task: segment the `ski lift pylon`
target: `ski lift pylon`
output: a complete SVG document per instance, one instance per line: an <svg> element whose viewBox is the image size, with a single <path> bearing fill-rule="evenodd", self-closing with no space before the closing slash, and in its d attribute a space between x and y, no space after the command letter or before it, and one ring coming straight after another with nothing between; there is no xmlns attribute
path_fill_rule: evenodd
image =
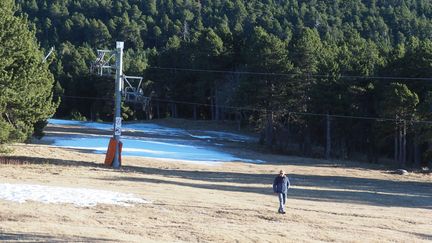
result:
<svg viewBox="0 0 432 243"><path fill-rule="evenodd" d="M149 96L145 96L143 91L141 87L143 78L143 77L122 75L121 80L121 91L122 97L124 102L127 103L142 107L143 111L147 109L150 103L151 98ZM91 63L91 72L96 74L100 76L109 76L113 75L113 71L116 69L113 63L115 58L115 52L107 50L97 50L97 56L96 60ZM134 84L138 84L135 87Z"/></svg>

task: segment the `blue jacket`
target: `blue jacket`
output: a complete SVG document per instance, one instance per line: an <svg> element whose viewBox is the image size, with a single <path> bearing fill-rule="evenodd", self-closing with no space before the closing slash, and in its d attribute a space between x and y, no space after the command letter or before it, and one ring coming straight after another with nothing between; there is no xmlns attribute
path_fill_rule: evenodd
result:
<svg viewBox="0 0 432 243"><path fill-rule="evenodd" d="M284 193L286 194L290 186L290 182L287 176L286 175L282 176L279 176L279 175L274 179L273 186L273 191L276 193Z"/></svg>

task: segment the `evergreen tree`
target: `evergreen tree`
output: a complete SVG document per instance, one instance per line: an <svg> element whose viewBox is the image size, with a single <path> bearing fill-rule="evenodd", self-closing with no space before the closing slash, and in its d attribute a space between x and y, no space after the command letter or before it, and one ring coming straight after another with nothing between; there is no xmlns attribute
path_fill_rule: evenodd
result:
<svg viewBox="0 0 432 243"><path fill-rule="evenodd" d="M239 92L239 99L251 106L265 110L265 112L259 112L258 117L258 123L265 131L263 139L270 148L273 146L274 138L274 130L277 125L275 121L278 115L281 116L284 114L274 114L272 110L277 110L283 108L290 88L289 80L279 77L271 75L261 75L259 76L249 76L245 77L241 84ZM246 67L248 71L256 72L275 73L289 73L292 69L292 64L289 59L288 47L288 43L281 40L275 36L266 32L262 27L255 28L248 41L249 45L244 54L247 61ZM251 92L255 95L250 96Z"/></svg>
<svg viewBox="0 0 432 243"><path fill-rule="evenodd" d="M35 37L34 31L29 31L29 24L25 18L14 16L14 4L12 0L0 1L0 42L3 46L0 50L0 86L2 91L0 95L0 143L15 141L23 141L31 136L36 129L40 132L41 124L55 112L56 105L52 100L53 77L48 68L48 64L43 62L43 54L39 47Z"/></svg>

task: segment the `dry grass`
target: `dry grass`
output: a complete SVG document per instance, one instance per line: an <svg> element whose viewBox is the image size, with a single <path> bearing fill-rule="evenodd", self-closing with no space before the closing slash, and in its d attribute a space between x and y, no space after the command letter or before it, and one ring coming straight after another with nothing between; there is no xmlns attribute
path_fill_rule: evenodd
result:
<svg viewBox="0 0 432 243"><path fill-rule="evenodd" d="M12 156L0 160L0 183L20 183L101 189L136 194L153 203L128 207L100 205L94 207L80 207L29 202L21 204L0 199L0 241L47 242L348 242L430 242L432 238L432 176L428 174L414 173L404 176L393 174L381 167L352 163L341 164L335 161L325 161L255 153L250 151L231 148L232 152L270 161L264 164L230 163L212 166L139 158L125 158L122 170L113 170L102 165L104 156L86 153L78 150L56 148L40 144L27 145L15 144ZM277 197L271 193L271 184L275 173L282 168L288 171L293 187L289 193L287 215L277 215Z"/></svg>

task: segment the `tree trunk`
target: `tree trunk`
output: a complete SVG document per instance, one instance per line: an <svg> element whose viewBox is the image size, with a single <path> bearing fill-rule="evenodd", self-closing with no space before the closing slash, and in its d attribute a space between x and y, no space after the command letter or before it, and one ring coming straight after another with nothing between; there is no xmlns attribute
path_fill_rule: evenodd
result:
<svg viewBox="0 0 432 243"><path fill-rule="evenodd" d="M266 133L265 137L266 145L269 149L271 149L273 144L273 116L272 111L267 110L267 116Z"/></svg>
<svg viewBox="0 0 432 243"><path fill-rule="evenodd" d="M399 154L398 161L400 166L402 165L403 149L403 130L400 126L399 129L399 140L398 138L399 144Z"/></svg>
<svg viewBox="0 0 432 243"><path fill-rule="evenodd" d="M236 112L236 116L238 131L242 130L241 129L241 121L242 119L241 112Z"/></svg>
<svg viewBox="0 0 432 243"><path fill-rule="evenodd" d="M174 107L174 105L172 104L169 105L170 110L171 118L175 118Z"/></svg>
<svg viewBox="0 0 432 243"><path fill-rule="evenodd" d="M328 161L330 159L331 153L331 123L329 114L327 114L326 119L326 144L325 157Z"/></svg>
<svg viewBox="0 0 432 243"><path fill-rule="evenodd" d="M398 137L399 135L397 123L395 127L394 142L394 159L395 163L398 163L399 161L399 156L398 143L399 145L398 139L399 141Z"/></svg>
<svg viewBox="0 0 432 243"><path fill-rule="evenodd" d="M172 103L171 102L170 108L171 106L171 117L173 118L177 118L177 108L176 104Z"/></svg>
<svg viewBox="0 0 432 243"><path fill-rule="evenodd" d="M375 154L375 138L374 140L372 133L371 135L369 131L367 146L367 159L369 163L377 163L377 160Z"/></svg>
<svg viewBox="0 0 432 243"><path fill-rule="evenodd" d="M154 115L153 106L152 104L149 104L147 108L148 110L149 116L149 120L153 120L154 119Z"/></svg>
<svg viewBox="0 0 432 243"><path fill-rule="evenodd" d="M171 103L167 103L165 106L165 117L167 117L169 113L170 118L174 117L173 116L172 111L172 105Z"/></svg>
<svg viewBox="0 0 432 243"><path fill-rule="evenodd" d="M346 159L348 158L347 147L347 139L344 134L341 139L341 157L342 159Z"/></svg>
<svg viewBox="0 0 432 243"><path fill-rule="evenodd" d="M160 119L160 106L158 101L156 104L157 114L157 118Z"/></svg>
<svg viewBox="0 0 432 243"><path fill-rule="evenodd" d="M290 128L291 128L290 124L290 120L288 117L288 119L285 126L286 128L287 133L286 140L286 147L283 149L288 150L289 150L290 145L292 141L291 136L291 132Z"/></svg>
<svg viewBox="0 0 432 243"><path fill-rule="evenodd" d="M402 137L403 141L402 147L403 146L402 152L403 150L402 157L402 166L405 167L406 167L407 153L407 127L406 120L404 120L403 125L403 133Z"/></svg>
<svg viewBox="0 0 432 243"><path fill-rule="evenodd" d="M219 121L220 119L220 114L219 103L218 90L216 86L215 88L215 120Z"/></svg>
<svg viewBox="0 0 432 243"><path fill-rule="evenodd" d="M309 124L308 125L306 120L306 124L304 130L304 139L303 154L306 156L310 156L311 154L311 133L310 129Z"/></svg>
<svg viewBox="0 0 432 243"><path fill-rule="evenodd" d="M214 97L212 96L210 100L211 104L210 103L211 113L211 120L215 120L215 106Z"/></svg>
<svg viewBox="0 0 432 243"><path fill-rule="evenodd" d="M414 166L418 168L422 167L421 166L420 144L419 143L418 132L415 128L414 139L414 144L413 142L414 150L413 148L414 157Z"/></svg>
<svg viewBox="0 0 432 243"><path fill-rule="evenodd" d="M195 104L193 107L193 119L196 120L197 120L197 107Z"/></svg>

